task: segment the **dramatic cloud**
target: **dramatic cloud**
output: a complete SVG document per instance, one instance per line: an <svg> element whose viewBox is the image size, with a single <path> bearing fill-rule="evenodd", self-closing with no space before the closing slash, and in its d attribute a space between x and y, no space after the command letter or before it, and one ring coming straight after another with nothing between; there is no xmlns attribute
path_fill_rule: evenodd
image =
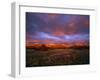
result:
<svg viewBox="0 0 100 80"><path fill-rule="evenodd" d="M50 14L46 13L36 13L26 12L26 39L27 45L29 42L38 43L36 42L41 43L45 43L49 42L56 43L71 42L86 41L88 42L89 40L89 15L82 15L66 14L54 14L48 13Z"/></svg>

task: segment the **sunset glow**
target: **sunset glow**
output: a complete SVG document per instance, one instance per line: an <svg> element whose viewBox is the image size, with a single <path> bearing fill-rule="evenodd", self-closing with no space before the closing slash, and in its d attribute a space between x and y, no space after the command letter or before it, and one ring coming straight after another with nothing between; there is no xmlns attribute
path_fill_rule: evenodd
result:
<svg viewBox="0 0 100 80"><path fill-rule="evenodd" d="M90 63L89 42L89 37L90 39L89 33L90 25L89 15L70 14L66 14L50 13L42 13L26 12L26 67L44 66L48 66L65 65L73 65L88 64Z"/></svg>
<svg viewBox="0 0 100 80"><path fill-rule="evenodd" d="M87 15L80 15L64 14L53 14L49 13L51 14L43 13L35 13L27 12L26 15L26 46L31 46L35 44L60 44L58 43L62 44L65 43L69 45L76 44L80 44L80 42L88 43L89 41L89 16Z"/></svg>

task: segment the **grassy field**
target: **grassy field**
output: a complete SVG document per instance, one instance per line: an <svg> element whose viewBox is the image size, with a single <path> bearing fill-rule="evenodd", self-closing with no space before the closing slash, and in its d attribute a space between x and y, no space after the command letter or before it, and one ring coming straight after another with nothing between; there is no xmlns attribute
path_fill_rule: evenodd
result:
<svg viewBox="0 0 100 80"><path fill-rule="evenodd" d="M65 65L76 65L85 64L89 64L89 49L87 48L76 49L72 48L62 49L53 49L43 50L39 50L31 49L27 48L26 51L26 67L30 67L43 66L50 66Z"/></svg>

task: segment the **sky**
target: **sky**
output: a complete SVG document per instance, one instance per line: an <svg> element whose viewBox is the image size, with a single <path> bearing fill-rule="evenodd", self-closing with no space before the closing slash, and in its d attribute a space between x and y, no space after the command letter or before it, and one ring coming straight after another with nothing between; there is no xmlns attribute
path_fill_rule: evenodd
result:
<svg viewBox="0 0 100 80"><path fill-rule="evenodd" d="M61 43L68 42L66 43L76 42L83 41L88 42L89 40L89 15L70 14L66 14L50 13L38 13L30 12L26 12L26 41L27 45L37 43L45 44L50 43Z"/></svg>

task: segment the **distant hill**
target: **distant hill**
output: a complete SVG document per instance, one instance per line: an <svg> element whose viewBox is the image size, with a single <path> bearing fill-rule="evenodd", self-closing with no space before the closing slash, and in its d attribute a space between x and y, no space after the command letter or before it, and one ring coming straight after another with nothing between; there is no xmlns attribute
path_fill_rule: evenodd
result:
<svg viewBox="0 0 100 80"><path fill-rule="evenodd" d="M61 43L63 44L34 44L30 46L26 46L26 48L38 50L42 50L55 49L62 49L71 48L76 49L89 48L89 45L87 44L67 44Z"/></svg>

